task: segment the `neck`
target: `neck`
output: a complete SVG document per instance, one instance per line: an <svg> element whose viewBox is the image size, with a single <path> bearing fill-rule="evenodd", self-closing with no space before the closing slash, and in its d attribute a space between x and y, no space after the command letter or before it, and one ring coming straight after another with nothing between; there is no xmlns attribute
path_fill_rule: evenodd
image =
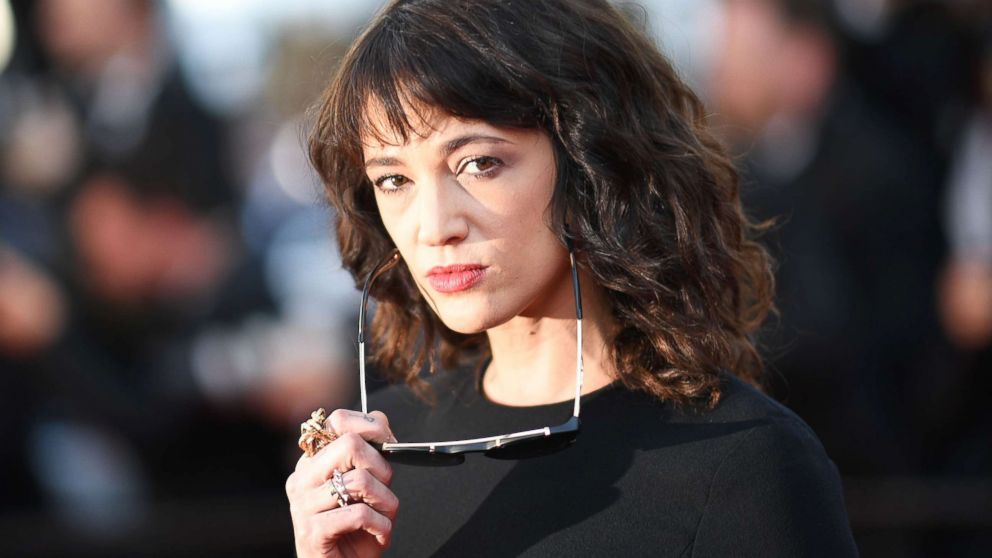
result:
<svg viewBox="0 0 992 558"><path fill-rule="evenodd" d="M546 310L532 315L521 315L500 326L487 331L493 359L485 372L482 387L487 397L496 403L513 406L530 406L567 401L574 398L576 377L576 321L572 293L569 289L549 302ZM592 287L592 282L585 277L582 295L583 312L583 348L584 377L582 393L587 393L603 387L610 383L615 377L607 357L606 344L611 338L613 322L600 289Z"/></svg>

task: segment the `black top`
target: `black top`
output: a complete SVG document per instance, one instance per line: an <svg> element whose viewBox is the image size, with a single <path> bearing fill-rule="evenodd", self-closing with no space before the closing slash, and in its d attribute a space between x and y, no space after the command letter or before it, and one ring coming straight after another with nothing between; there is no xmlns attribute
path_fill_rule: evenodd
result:
<svg viewBox="0 0 992 558"><path fill-rule="evenodd" d="M503 461L472 454L464 464L451 467L423 467L395 464L392 487L400 501L390 554L400 556L763 556L857 556L845 510L838 473L810 428L792 412L731 375L725 375L724 398L714 410L700 413L681 412L647 395L614 384L582 397L582 429L574 446L556 454L519 461ZM373 397L370 408L384 410L399 441L424 442L474 438L561 424L572 414L572 402L532 407L506 407L485 399L473 374L449 375L433 381L437 401L433 408L415 398L406 387L391 387Z"/></svg>

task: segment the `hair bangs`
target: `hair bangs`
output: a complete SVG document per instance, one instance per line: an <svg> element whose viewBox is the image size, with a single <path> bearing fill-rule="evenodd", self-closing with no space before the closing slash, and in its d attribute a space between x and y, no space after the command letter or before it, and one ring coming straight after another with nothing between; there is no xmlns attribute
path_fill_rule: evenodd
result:
<svg viewBox="0 0 992 558"><path fill-rule="evenodd" d="M474 41L453 41L446 34L438 34L436 23L415 10L400 9L394 11L368 29L349 65L341 74L341 91L347 98L338 100L338 107L347 108L348 123L337 131L339 137L360 138L364 141L373 140L385 145L409 141L411 136L425 137L435 129L433 123L442 115L468 120L482 120L496 126L531 128L541 123L535 91L512 69L517 61L492 55L507 48L476 35Z"/></svg>

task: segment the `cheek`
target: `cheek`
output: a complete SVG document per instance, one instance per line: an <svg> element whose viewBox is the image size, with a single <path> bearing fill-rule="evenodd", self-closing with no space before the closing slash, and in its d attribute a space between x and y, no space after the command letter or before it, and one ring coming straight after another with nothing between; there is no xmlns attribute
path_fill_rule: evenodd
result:
<svg viewBox="0 0 992 558"><path fill-rule="evenodd" d="M389 237L397 248L401 251L401 255L405 258L407 255L407 245L410 241L409 239L410 235L406 231L408 227L405 223L405 219L402 211L395 207L395 204L390 204L381 200L382 194L377 194L376 199L377 208L380 219Z"/></svg>
<svg viewBox="0 0 992 558"><path fill-rule="evenodd" d="M552 235L548 218L553 195L554 181L553 169L540 168L511 179L513 187L506 189L490 207L492 219L491 223L502 237L514 239L522 243L517 246L529 246L545 235Z"/></svg>
<svg viewBox="0 0 992 558"><path fill-rule="evenodd" d="M484 235L502 244L506 244L507 249L514 248L528 247L540 242L544 235L550 235L551 231L547 225L546 212L543 206L538 204L537 200L532 204L521 204L521 199L515 199L512 203L500 208L500 211L491 213L489 222Z"/></svg>
<svg viewBox="0 0 992 558"><path fill-rule="evenodd" d="M380 218L390 240L399 251L404 264L408 267L412 276L416 278L416 258L418 251L416 246L415 225L400 212L393 210L382 212L383 205L378 205Z"/></svg>

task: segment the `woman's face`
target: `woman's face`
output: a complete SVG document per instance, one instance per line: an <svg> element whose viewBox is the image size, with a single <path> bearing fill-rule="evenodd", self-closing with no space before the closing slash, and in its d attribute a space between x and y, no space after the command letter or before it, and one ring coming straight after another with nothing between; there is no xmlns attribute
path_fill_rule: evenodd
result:
<svg viewBox="0 0 992 558"><path fill-rule="evenodd" d="M546 222L555 180L555 162L551 141L543 131L498 128L481 121L466 121L441 115L404 143L395 135L384 144L369 138L363 143L367 174L375 189L376 202L384 224L419 287L447 327L460 333L477 333L502 324L518 315L535 317L553 314L571 295L567 252L558 242Z"/></svg>

